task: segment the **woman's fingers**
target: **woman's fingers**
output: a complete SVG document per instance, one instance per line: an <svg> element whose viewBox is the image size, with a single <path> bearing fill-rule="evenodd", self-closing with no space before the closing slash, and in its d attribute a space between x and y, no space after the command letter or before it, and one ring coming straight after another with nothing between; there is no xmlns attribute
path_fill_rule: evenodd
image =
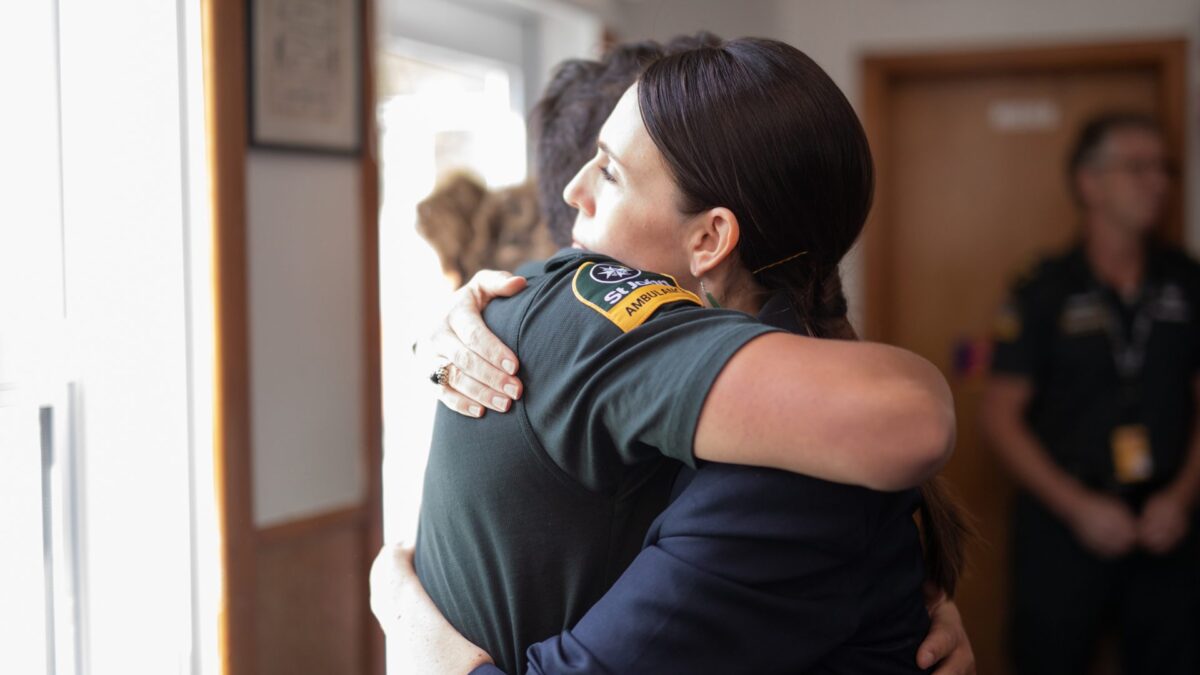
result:
<svg viewBox="0 0 1200 675"><path fill-rule="evenodd" d="M501 393L488 387L465 373L469 370L459 365L461 359L466 358L460 354L455 356L453 363L448 369L447 387L473 401L493 410L503 413L508 411L512 404L512 399ZM470 358L479 358L472 355Z"/></svg>
<svg viewBox="0 0 1200 675"><path fill-rule="evenodd" d="M934 675L973 675L975 671L974 655L962 624L961 617L955 604L946 600L944 594L927 586L925 590L927 607L930 611L931 623L929 634L919 647L917 661L918 666L924 670L938 663L938 667Z"/></svg>
<svg viewBox="0 0 1200 675"><path fill-rule="evenodd" d="M465 287L486 294L488 301L497 297L508 297L515 294L524 288L527 284L525 277L515 276L507 271L487 270L482 270L475 274Z"/></svg>
<svg viewBox="0 0 1200 675"><path fill-rule="evenodd" d="M452 338L439 339L435 349L438 360L447 366L447 378L439 398L446 405L460 414L476 417L483 415L483 406L502 413L510 410L514 397L488 386L472 375L494 369L480 357ZM519 387L507 383L503 385L519 393Z"/></svg>
<svg viewBox="0 0 1200 675"><path fill-rule="evenodd" d="M933 675L976 675L976 668L974 656L970 648L956 650L938 668Z"/></svg>
<svg viewBox="0 0 1200 675"><path fill-rule="evenodd" d="M447 318L453 340L480 357L479 370L470 373L471 375L497 389L502 389L506 386L514 386L514 398L518 397L520 380L515 375L519 365L516 355L489 329L483 319L482 314L470 308L462 307L451 311Z"/></svg>
<svg viewBox="0 0 1200 675"><path fill-rule="evenodd" d="M450 311L432 335L421 346L421 351L436 362L449 365L448 378L438 398L448 407L463 415L480 417L485 408L505 413L523 393L522 383L515 375L519 365L516 355L494 335L483 320L482 311L493 298L512 296L526 286L526 279L503 272L485 270L478 273L462 288L456 291Z"/></svg>
<svg viewBox="0 0 1200 675"><path fill-rule="evenodd" d="M474 377L494 388L503 390L505 384L519 385L519 381L514 377L519 365L516 354L496 337L483 321L482 311L494 298L514 295L525 287L527 281L522 277L515 277L505 272L485 270L476 274L461 291L460 300L455 303L447 317L447 324L458 340L484 359L498 371L499 378L489 380L490 372L469 373Z"/></svg>
<svg viewBox="0 0 1200 675"><path fill-rule="evenodd" d="M462 415L477 418L482 416L484 412L484 408L478 403L469 399L461 394L446 386L442 386L438 398L440 402L450 409Z"/></svg>
<svg viewBox="0 0 1200 675"><path fill-rule="evenodd" d="M929 633L918 649L918 656L917 663L920 668L927 669L946 658L953 650L957 642L957 636L949 627L935 619L931 624Z"/></svg>
<svg viewBox="0 0 1200 675"><path fill-rule="evenodd" d="M447 386L474 401L499 412L506 412L514 399L518 398L521 391L519 380L500 373L480 356L458 341L455 337L443 334L437 337L435 346L436 360L448 366Z"/></svg>

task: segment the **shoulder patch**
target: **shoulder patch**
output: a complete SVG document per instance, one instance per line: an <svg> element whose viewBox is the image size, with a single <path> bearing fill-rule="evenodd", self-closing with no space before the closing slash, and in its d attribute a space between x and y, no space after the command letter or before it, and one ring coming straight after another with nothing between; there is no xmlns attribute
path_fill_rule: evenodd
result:
<svg viewBox="0 0 1200 675"><path fill-rule="evenodd" d="M587 262L580 266L573 279L572 286L575 297L582 303L603 315L615 324L625 333L643 324L660 306L676 302L688 302L701 307L702 303L696 295L678 286L677 282L670 276L637 270L615 263L599 263Z"/></svg>
<svg viewBox="0 0 1200 675"><path fill-rule="evenodd" d="M996 341L1001 342L1011 342L1015 340L1019 337L1021 330L1021 321L1019 313L1012 302L1007 302L1000 310L997 314L993 326L993 336Z"/></svg>

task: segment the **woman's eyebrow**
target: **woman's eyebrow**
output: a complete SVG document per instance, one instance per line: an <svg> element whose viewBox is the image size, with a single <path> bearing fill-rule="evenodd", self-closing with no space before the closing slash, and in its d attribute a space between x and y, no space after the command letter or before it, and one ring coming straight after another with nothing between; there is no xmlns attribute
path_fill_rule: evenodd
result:
<svg viewBox="0 0 1200 675"><path fill-rule="evenodd" d="M600 150L606 154L619 165L624 166L624 163L620 159L603 140L598 140L597 144Z"/></svg>

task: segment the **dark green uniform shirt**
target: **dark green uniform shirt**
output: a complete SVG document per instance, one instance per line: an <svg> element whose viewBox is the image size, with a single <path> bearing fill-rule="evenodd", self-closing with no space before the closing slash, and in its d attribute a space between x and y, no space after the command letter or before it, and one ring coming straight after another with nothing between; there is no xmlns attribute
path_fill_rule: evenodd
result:
<svg viewBox="0 0 1200 675"><path fill-rule="evenodd" d="M1064 254L1044 261L1014 287L1010 300L997 321L992 371L1030 378L1035 391L1026 416L1029 424L1054 461L1093 489L1140 498L1169 481L1179 469L1188 448L1195 406L1193 383L1200 371L1200 267L1183 253L1158 246L1149 248L1143 289L1131 303L1100 283L1092 273L1081 245ZM1117 478L1113 449L1115 429L1131 425L1146 429L1152 459L1148 477L1130 486ZM1118 363L1125 358L1131 359L1124 369Z"/></svg>
<svg viewBox="0 0 1200 675"><path fill-rule="evenodd" d="M568 249L554 256L523 293L491 303L484 314L489 327L518 354L526 393L510 412L473 420L439 408L425 482L416 552L416 571L433 600L457 629L488 652L504 671L524 671L524 647L570 627L600 598L637 554L650 523L665 508L678 462L694 465L692 437L708 390L730 357L751 339L773 330L743 313L702 308L698 299L665 276L632 269L603 256Z"/></svg>

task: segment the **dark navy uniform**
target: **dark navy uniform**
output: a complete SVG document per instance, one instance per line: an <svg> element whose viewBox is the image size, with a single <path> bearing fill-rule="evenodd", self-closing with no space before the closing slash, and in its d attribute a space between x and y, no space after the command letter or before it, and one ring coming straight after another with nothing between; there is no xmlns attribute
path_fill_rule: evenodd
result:
<svg viewBox="0 0 1200 675"><path fill-rule="evenodd" d="M919 673L915 654L930 624L920 591L923 575L920 541L912 515L919 501L916 492L882 493L774 470L722 464L701 466L688 486L651 527L646 547L614 586L574 627L529 649L529 672L550 675L590 673L809 673L858 675Z"/></svg>
<svg viewBox="0 0 1200 675"><path fill-rule="evenodd" d="M677 496L651 527L646 546L609 592L574 627L529 648L529 672L551 675L594 673L782 673L917 674L916 650L928 631L929 621L920 591L924 575L919 537L912 515L919 502L916 490L882 493L770 469L707 463L695 471L684 469L676 483ZM774 296L758 317L765 323L794 332L802 332L785 295ZM492 668L479 668L474 675L498 672Z"/></svg>
<svg viewBox="0 0 1200 675"><path fill-rule="evenodd" d="M1053 461L1092 490L1119 497L1137 514L1146 499L1171 481L1183 464L1190 442L1195 408L1194 383L1200 372L1200 267L1181 253L1153 245L1148 251L1143 288L1133 300L1124 299L1093 277L1082 245L1044 262L1017 284L998 321L992 372L1029 379L1034 391L1025 419ZM1160 558L1139 551L1121 560L1102 560L1080 545L1071 531L1028 494L1021 493L1014 507L1013 537L1014 575L1012 645L1018 673L1083 673L1107 617L1119 614L1127 673L1196 673L1196 584L1200 568L1194 531L1176 550Z"/></svg>

